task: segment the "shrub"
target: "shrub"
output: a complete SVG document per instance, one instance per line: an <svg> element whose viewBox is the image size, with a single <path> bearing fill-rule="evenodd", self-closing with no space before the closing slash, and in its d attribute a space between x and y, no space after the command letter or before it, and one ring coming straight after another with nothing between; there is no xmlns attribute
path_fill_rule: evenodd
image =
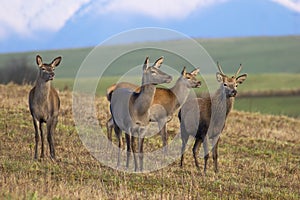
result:
<svg viewBox="0 0 300 200"><path fill-rule="evenodd" d="M33 65L29 63L27 58L26 57L23 57L19 58L14 58L8 61L3 68L0 68L0 84L7 84L11 82L21 85L24 84L33 84L36 79L37 75L37 69Z"/></svg>

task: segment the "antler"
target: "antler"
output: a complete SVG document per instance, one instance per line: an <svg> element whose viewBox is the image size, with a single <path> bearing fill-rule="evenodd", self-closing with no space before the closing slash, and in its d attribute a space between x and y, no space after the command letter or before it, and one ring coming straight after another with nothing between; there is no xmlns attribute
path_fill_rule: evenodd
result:
<svg viewBox="0 0 300 200"><path fill-rule="evenodd" d="M222 75L226 75L225 74L222 69L220 64L218 63L220 62L217 62L217 66L219 70L219 71Z"/></svg>
<svg viewBox="0 0 300 200"><path fill-rule="evenodd" d="M240 64L239 68L234 76L235 77L237 77L241 70L242 66L242 64Z"/></svg>

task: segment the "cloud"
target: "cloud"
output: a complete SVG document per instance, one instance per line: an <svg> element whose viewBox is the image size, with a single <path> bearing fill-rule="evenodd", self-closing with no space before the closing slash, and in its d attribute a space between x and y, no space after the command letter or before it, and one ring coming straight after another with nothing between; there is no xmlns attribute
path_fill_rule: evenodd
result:
<svg viewBox="0 0 300 200"><path fill-rule="evenodd" d="M15 35L26 38L30 37L34 37L39 33L43 32L55 33L64 27L66 23L74 17L83 17L87 14L91 15L110 16L118 16L122 17L127 16L147 16L154 19L161 20L175 20L187 18L192 13L209 6L226 2L231 0L147 0L42 0L32 0L28 1L20 0L8 0L1 2L0 11L0 40L5 38L10 35ZM300 12L300 0L270 0L297 12Z"/></svg>
<svg viewBox="0 0 300 200"><path fill-rule="evenodd" d="M65 24L82 6L91 0L49 0L45 1L35 0L28 1L20 0L9 0L7 1L2 1L0 9L0 38L6 37L9 33L15 33L24 37L31 36L33 32L38 31L47 31L54 32L62 28Z"/></svg>
<svg viewBox="0 0 300 200"><path fill-rule="evenodd" d="M162 20L183 19L196 10L202 7L208 6L213 4L220 3L228 1L229 0L163 0L165 1L159 0L142 0L144 1L138 0L112 0L106 3L97 9L98 11L103 14L111 13L116 14L138 15L142 15L151 17L157 19Z"/></svg>
<svg viewBox="0 0 300 200"><path fill-rule="evenodd" d="M294 11L299 12L300 12L300 0L272 0L272 1L284 6Z"/></svg>
<svg viewBox="0 0 300 200"><path fill-rule="evenodd" d="M30 37L35 37L35 33L40 32L48 32L53 33L65 26L66 22L77 14L81 14L81 16L88 13L96 14L94 13L118 15L142 15L157 19L169 20L176 19L181 19L186 17L191 13L201 7L227 1L227 0L156 0L76 0L32 0L28 1L20 0L10 0L1 2L0 11L0 39L6 39L4 38L12 33L25 38Z"/></svg>

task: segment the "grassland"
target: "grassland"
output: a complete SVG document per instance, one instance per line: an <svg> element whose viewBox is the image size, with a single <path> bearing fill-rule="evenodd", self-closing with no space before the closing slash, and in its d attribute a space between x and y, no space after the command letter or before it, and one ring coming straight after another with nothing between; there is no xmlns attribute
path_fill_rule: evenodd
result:
<svg viewBox="0 0 300 200"><path fill-rule="evenodd" d="M247 80L243 85L239 86L238 91L245 96L239 99L236 103L236 109L242 111L258 112L268 114L273 114L282 115L282 114L293 117L300 117L300 107L299 94L295 96L292 94L289 96L272 95L274 93L277 91L283 91L289 93L289 91L298 90L300 85L296 84L300 81L300 74L283 74L249 74ZM120 77L116 76L108 77L110 76L105 76L100 79L96 91L96 96L105 96L106 88L118 81ZM62 91L68 89L66 90L72 91L73 89L74 79L58 79L60 78L54 80L54 86ZM199 78L203 84L200 88L195 90L196 93L201 94L201 92L207 92L207 84L205 80L209 82L211 81L215 81L215 75L205 75ZM246 95L252 93L261 93L267 95L271 94L271 97L250 97ZM140 78L131 78L130 82L140 83ZM176 77L175 76L173 82L166 87L170 87L176 82Z"/></svg>
<svg viewBox="0 0 300 200"><path fill-rule="evenodd" d="M256 91L263 92L267 92L281 90L290 90L299 89L300 73L299 61L298 57L300 54L300 36L289 36L285 37L263 37L241 38L213 39L194 39L201 44L210 55L214 61L220 61L226 73L234 72L233 68L242 62L244 66L243 71L249 74L248 80L243 85L239 87L239 91L244 93ZM58 55L63 55L63 60L61 66L57 68L54 85L61 90L72 90L75 76L83 61L94 48L82 48L80 49L70 49L35 52L31 52L4 54L0 54L0 68L5 66L7 62L11 62L11 60L25 57L36 68L35 59L36 54L41 54L46 62L47 61ZM118 59L111 63L110 67L104 72L96 90L97 95L103 96L107 87L119 80L119 78L135 66L140 66L145 56L148 55L153 58L163 55L165 56L165 64L173 67L179 72L184 65L190 68L190 64L179 59L171 53L166 51L161 51L145 50L143 51L132 51L125 55L121 55ZM236 106L237 110L256 111L264 113L280 114L284 114L295 117L299 116L300 110L300 103L296 97L274 97L270 98L243 99ZM191 51L184 41L162 41L161 44L167 49L170 47L185 50L190 56L199 57L199 52ZM123 46L116 45L112 46L101 47L108 56L112 55ZM107 67L102 65L102 60L98 60L94 64L91 74ZM138 48L138 44L129 44L124 46L132 49ZM147 42L141 45L148 46L157 46L155 42L151 43ZM214 79L214 75L205 75L201 79L205 76L209 79ZM205 83L202 88L199 91L205 90ZM211 69L213 73L217 69ZM202 68L206 66L199 66Z"/></svg>
<svg viewBox="0 0 300 200"><path fill-rule="evenodd" d="M207 176L203 176L202 171L195 170L190 147L187 151L183 169L179 167L179 160L165 168L157 171L145 174L131 174L114 170L103 165L90 155L82 143L77 133L72 116L72 95L70 91L64 91L60 92L62 106L55 138L55 142L58 158L57 162L52 162L49 157L49 153L47 148L45 160L33 161L34 131L29 112L27 96L30 86L18 86L11 84L6 86L0 85L0 174L0 199L7 199L158 199L300 199L300 193L300 120L283 116L264 115L253 113L233 111L230 115L219 145L219 166L220 170L219 174L214 174L211 159L210 161ZM107 107L108 103L104 97L96 97L96 106L99 123L103 126L109 116ZM151 151L157 144L161 145L160 136L155 135L145 143L145 151ZM169 124L170 140L179 132L177 119L175 118Z"/></svg>
<svg viewBox="0 0 300 200"><path fill-rule="evenodd" d="M62 102L62 106L55 141L58 157L58 162L52 162L49 157L38 161L33 161L34 132L28 108L27 96L30 86L18 86L11 84L7 86L0 85L0 199L139 199L143 198L152 199L300 199L300 161L299 157L300 145L300 123L299 119L300 107L300 96L236 98L235 110L230 116L222 137L220 148L220 170L219 174L214 174L212 168L212 161L209 162L209 168L207 176L203 176L202 172L195 169L191 153L191 148L187 150L184 168L178 166L179 160L165 168L157 171L145 174L131 174L117 171L101 164L89 154L79 137L72 116L72 90L75 76L81 64L93 48L85 48L35 52L30 52L0 55L0 68L13 59L25 57L35 66L35 54L40 53L46 61L58 55L63 55L62 65L56 70L55 87L59 88ZM237 89L242 93L282 91L299 90L300 71L298 59L300 52L300 37L273 37L271 38L245 38L198 40L213 58L221 62L225 72L232 72L232 67L242 62L244 66L243 72L247 72L249 76L246 82ZM114 62L109 70L106 70L97 87L96 105L99 122L103 126L109 116L107 102L103 96L107 87L116 81L133 66L140 65L145 56L144 52L132 56L120 62ZM180 63L177 58L164 52L166 63L179 71L184 64L189 67L189 63ZM156 135L147 140L145 145L146 151L151 151L161 145L160 137ZM169 126L170 140L179 133L178 122L175 117ZM150 58L161 56L161 52L149 52ZM107 54L113 53L118 46L107 48ZM165 46L174 46L174 41L165 41ZM204 75L209 80L214 80L214 75ZM195 92L206 90L205 81L203 87ZM279 116L263 115L259 113L275 114ZM189 49L183 45L178 45L178 48ZM104 68L99 60L97 67ZM198 52L187 52L196 56ZM280 114L291 116L296 118L287 117Z"/></svg>
<svg viewBox="0 0 300 200"><path fill-rule="evenodd" d="M235 108L238 110L248 111L249 112L253 112L266 113L276 115L287 115L292 117L299 118L300 116L299 104L300 100L300 96L296 96L278 97L274 96L272 97L256 97L242 98L237 100L235 104Z"/></svg>
<svg viewBox="0 0 300 200"><path fill-rule="evenodd" d="M217 39L194 39L206 50L213 60L221 62L225 72L231 72L233 67L241 63L245 66L244 71L250 74L267 73L300 73L298 58L300 51L300 36L288 36L286 37L263 37L241 38ZM23 57L28 58L28 62L35 66L35 58L36 54L41 54L45 61L50 60L57 55L61 55L63 59L61 66L57 70L57 78L74 78L81 64L94 48L80 48L78 49L72 49L32 52L0 54L0 68L13 59L17 59ZM190 66L190 64L184 62L169 52L157 50L155 51L148 51L144 50L139 52L135 51L130 52L127 56L119 56L123 63L117 62L112 63L111 70L106 71L106 76L122 75L133 67L141 64L146 55L155 58L164 55L166 64L173 67L177 70L181 70L183 65ZM200 52L195 52L186 45L190 44L183 41L165 41L156 43L147 43L141 44L146 47L151 46L156 46L156 44L162 44L165 48L172 47L172 49L183 49L188 54L195 57L199 57ZM99 47L103 48L105 53L110 56L115 54L113 53L123 46L115 46ZM102 60L98 60L95 64L96 69L108 67L102 65ZM132 44L125 46L136 50L137 44Z"/></svg>

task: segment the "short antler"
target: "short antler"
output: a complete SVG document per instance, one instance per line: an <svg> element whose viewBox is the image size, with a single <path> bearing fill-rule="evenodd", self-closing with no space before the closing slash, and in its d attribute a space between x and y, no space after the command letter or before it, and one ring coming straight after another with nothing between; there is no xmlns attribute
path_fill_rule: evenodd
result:
<svg viewBox="0 0 300 200"><path fill-rule="evenodd" d="M220 64L218 63L220 62L217 62L217 66L219 70L219 71L222 75L226 75L225 74L222 69Z"/></svg>
<svg viewBox="0 0 300 200"><path fill-rule="evenodd" d="M240 64L239 68L234 76L235 77L237 77L240 72L242 68L242 64Z"/></svg>

